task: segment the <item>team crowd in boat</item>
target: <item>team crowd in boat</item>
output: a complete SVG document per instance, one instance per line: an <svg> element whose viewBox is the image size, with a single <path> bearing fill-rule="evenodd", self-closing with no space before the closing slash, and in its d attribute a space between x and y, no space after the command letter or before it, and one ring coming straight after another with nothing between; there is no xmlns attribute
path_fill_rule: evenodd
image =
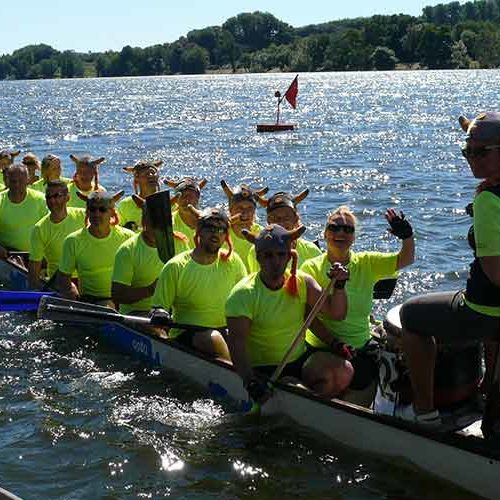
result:
<svg viewBox="0 0 500 500"><path fill-rule="evenodd" d="M134 193L124 198L124 192L110 193L99 183L99 168L105 158L69 155L75 167L72 179L62 177L61 159L51 153L40 160L29 152L17 163L18 151L0 151L0 167L4 176L0 194L0 257L26 265L32 289L54 288L65 298L118 308L122 314L150 316L152 322L151 333L233 364L251 398L258 403L266 400L270 390L267 380L286 359L281 376L295 379L324 398L341 397L364 390L370 405L378 372L376 360L370 354L372 339L370 319L374 286L380 279L397 277L397 272L415 261L414 229L402 213L388 208L385 215L391 233L401 241L398 252L353 251L358 228L356 216L348 206L333 207L325 216L324 235L326 251L302 237L306 229L300 218L300 203L308 196L308 189L296 194L280 191L268 196L268 187L231 186L221 179L221 191L229 208L203 207L202 194L207 180L189 177L161 179L161 161L141 160L123 170L132 180ZM434 405L433 393L436 335L452 339L486 339L486 374L482 384L485 391L493 384L500 316L500 113L482 113L473 120L461 119L461 124L467 135L463 152L476 178L482 179L473 203L474 231L471 237L475 257L465 291L435 294L409 300L402 308L403 348L409 369L415 399L399 416L423 425L440 426L440 416ZM171 222L175 254L165 264L160 257L148 197L160 191L165 186L173 192ZM319 304L319 312L289 357L285 356L309 311ZM266 223L259 226L256 216L258 206L265 210ZM164 328L164 318L171 318L172 328Z"/></svg>

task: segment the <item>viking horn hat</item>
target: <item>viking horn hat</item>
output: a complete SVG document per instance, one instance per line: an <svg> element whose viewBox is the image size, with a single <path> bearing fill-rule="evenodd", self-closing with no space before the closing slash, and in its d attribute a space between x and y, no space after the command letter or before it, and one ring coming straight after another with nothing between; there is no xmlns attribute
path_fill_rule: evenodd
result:
<svg viewBox="0 0 500 500"><path fill-rule="evenodd" d="M207 208L203 210L199 210L190 204L188 208L191 212L197 219L197 224L202 225L206 224L210 221L221 221L229 227L230 223L230 219L225 211L221 208L213 207L215 208Z"/></svg>
<svg viewBox="0 0 500 500"><path fill-rule="evenodd" d="M498 141L500 138L500 113L496 112L482 112L476 116L472 121L463 116L459 116L459 122L462 128L467 133L466 140L475 139L475 140L488 142L493 141Z"/></svg>
<svg viewBox="0 0 500 500"><path fill-rule="evenodd" d="M94 191L88 195L84 194L77 190L77 196L81 199L87 203L87 207L90 204L97 204L105 206L108 208L114 208L115 205L120 199L124 194L124 190L122 190L114 194L108 192L100 191Z"/></svg>
<svg viewBox="0 0 500 500"><path fill-rule="evenodd" d="M273 195L267 199L262 196L258 197L259 204L263 207L267 209L268 212L278 208L287 207L291 208L296 211L296 206L301 202L307 197L309 193L309 189L305 189L296 195L290 193L284 192L278 192Z"/></svg>
<svg viewBox="0 0 500 500"><path fill-rule="evenodd" d="M241 231L244 237L250 242L255 245L256 252L271 249L285 249L289 248L292 242L300 237L305 232L306 228L303 224L291 230L287 230L281 226L276 224L271 224L262 229L258 235L253 234L249 230L245 229Z"/></svg>
<svg viewBox="0 0 500 500"><path fill-rule="evenodd" d="M70 154L69 156L76 165L77 169L82 166L89 166L93 168L97 168L99 165L105 161L105 157L93 158L91 156L87 155L80 157L75 156L77 155Z"/></svg>
<svg viewBox="0 0 500 500"><path fill-rule="evenodd" d="M199 194L208 182L206 178L199 181L192 177L184 177L179 180L169 179L167 178L162 181L170 187L175 189L177 192L181 193L186 190L191 189Z"/></svg>
<svg viewBox="0 0 500 500"><path fill-rule="evenodd" d="M163 160L156 160L152 161L144 160L139 160L132 166L123 167L122 170L128 173L133 174L137 174L144 170L151 169L158 171L160 166L163 164Z"/></svg>
<svg viewBox="0 0 500 500"><path fill-rule="evenodd" d="M16 157L20 154L20 150L15 151L7 150L9 149L5 149L0 151L0 159L9 158L12 163Z"/></svg>
<svg viewBox="0 0 500 500"><path fill-rule="evenodd" d="M146 199L141 197L137 194L132 194L132 198L138 208L142 209L145 207ZM173 196L169 198L171 206L177 203L178 199L180 195L178 193Z"/></svg>
<svg viewBox="0 0 500 500"><path fill-rule="evenodd" d="M266 187L259 189L254 189L250 188L247 184L242 184L232 189L226 182L225 180L221 180L220 182L224 192L228 199L230 206L235 203L242 201L251 201L255 206L258 199L261 195L262 196L268 192L270 188Z"/></svg>

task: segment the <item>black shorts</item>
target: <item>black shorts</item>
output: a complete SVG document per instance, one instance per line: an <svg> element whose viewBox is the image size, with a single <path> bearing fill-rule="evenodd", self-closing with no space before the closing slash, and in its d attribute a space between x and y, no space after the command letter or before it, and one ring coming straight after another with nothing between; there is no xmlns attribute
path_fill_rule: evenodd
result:
<svg viewBox="0 0 500 500"><path fill-rule="evenodd" d="M186 347L193 348L193 338L196 333L207 330L218 330L227 342L227 330L223 328L217 329L219 328L213 328L207 327L206 329L194 330L184 330L172 340L179 343Z"/></svg>
<svg viewBox="0 0 500 500"><path fill-rule="evenodd" d="M305 363L312 353L307 350L298 359L294 361L287 364L284 369L280 377L293 377L298 379L302 379L302 368ZM257 373L262 374L267 377L271 377L275 371L278 365L263 365L253 367Z"/></svg>
<svg viewBox="0 0 500 500"><path fill-rule="evenodd" d="M437 292L411 298L402 305L400 312L400 318L403 329L424 337L434 337L446 341L475 340L486 338L500 338L500 318L486 315L476 312L466 305L463 291L453 292Z"/></svg>

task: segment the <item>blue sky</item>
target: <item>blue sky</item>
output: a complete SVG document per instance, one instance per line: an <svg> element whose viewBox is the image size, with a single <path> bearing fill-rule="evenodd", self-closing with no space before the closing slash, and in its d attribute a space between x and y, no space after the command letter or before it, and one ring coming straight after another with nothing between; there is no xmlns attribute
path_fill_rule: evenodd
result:
<svg viewBox="0 0 500 500"><path fill-rule="evenodd" d="M18 1L0 0L0 18L2 22L0 41L0 54L10 53L17 48L34 43L46 43L59 50L72 49L79 51L103 51L108 49L119 50L125 45L144 47L158 43L171 42L193 29L222 24L227 18L243 12L266 11L295 27L338 19L372 15L402 13L419 16L424 6L438 4L440 0L381 0L377 2L366 0L337 1L333 0L277 0L257 1L235 0L66 0L22 0Z"/></svg>

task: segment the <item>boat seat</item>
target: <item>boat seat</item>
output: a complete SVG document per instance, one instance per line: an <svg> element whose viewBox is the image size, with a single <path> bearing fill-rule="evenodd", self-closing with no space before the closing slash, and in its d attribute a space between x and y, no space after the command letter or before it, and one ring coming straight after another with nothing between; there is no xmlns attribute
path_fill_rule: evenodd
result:
<svg viewBox="0 0 500 500"><path fill-rule="evenodd" d="M394 290L397 282L397 278L389 278L383 279L375 283L373 291L373 298L378 300L383 299L388 299L391 297Z"/></svg>

